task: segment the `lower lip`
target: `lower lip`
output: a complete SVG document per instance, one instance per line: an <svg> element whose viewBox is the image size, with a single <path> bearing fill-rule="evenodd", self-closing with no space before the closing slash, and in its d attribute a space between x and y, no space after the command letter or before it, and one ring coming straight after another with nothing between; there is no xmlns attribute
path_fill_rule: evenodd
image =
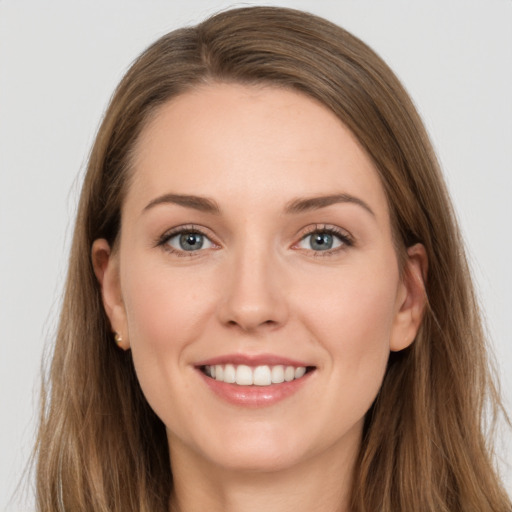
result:
<svg viewBox="0 0 512 512"><path fill-rule="evenodd" d="M231 404L249 407L263 407L272 405L281 401L291 396L300 390L303 386L310 378L314 371L309 372L299 379L288 382L266 386L258 386L254 385L248 386L241 386L218 381L206 375L199 369L197 369L206 384L215 394Z"/></svg>

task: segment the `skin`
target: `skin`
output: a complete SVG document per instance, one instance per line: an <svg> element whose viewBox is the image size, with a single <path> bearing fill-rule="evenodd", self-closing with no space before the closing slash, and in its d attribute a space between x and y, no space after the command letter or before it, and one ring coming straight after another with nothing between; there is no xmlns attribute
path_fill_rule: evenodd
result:
<svg viewBox="0 0 512 512"><path fill-rule="evenodd" d="M423 282L427 261L421 244L409 249L401 278L385 193L373 164L349 130L326 107L299 93L284 89L212 83L168 101L144 129L136 147L132 178L123 207L120 240L113 253L105 240L96 240L91 253L112 329L122 335L121 347L132 350L136 371L147 400L167 427L172 468L175 481L173 507L185 511L285 511L348 510L348 497L365 415L380 388L390 350L401 350L414 341L425 304ZM296 393L268 407L247 407L231 404L211 392L196 366L199 361L227 354L272 354L306 361L315 369ZM159 239L173 228L193 226L208 236L202 250L181 251L177 237L159 245ZM216 213L168 202L147 206L165 193L208 197L220 210ZM293 200L344 193L356 199L300 211L288 211ZM336 229L335 248L323 251L311 245L311 230Z"/></svg>

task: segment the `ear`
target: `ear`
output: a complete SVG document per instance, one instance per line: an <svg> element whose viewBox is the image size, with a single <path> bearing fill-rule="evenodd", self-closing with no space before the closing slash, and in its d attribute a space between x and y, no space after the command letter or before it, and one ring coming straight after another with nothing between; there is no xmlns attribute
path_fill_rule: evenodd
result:
<svg viewBox="0 0 512 512"><path fill-rule="evenodd" d="M425 288L425 284L428 268L428 260L425 248L422 244L417 244L407 249L407 257L403 271L402 279L397 297L397 310L394 322L390 345L390 351L400 351L411 345L416 336L422 321L427 300Z"/></svg>
<svg viewBox="0 0 512 512"><path fill-rule="evenodd" d="M127 327L126 314L122 298L120 282L119 261L118 255L114 253L105 239L98 239L93 242L91 253L91 257L94 270L97 279L100 285L104 307L112 328L116 335L116 342L120 348L126 350L130 348Z"/></svg>

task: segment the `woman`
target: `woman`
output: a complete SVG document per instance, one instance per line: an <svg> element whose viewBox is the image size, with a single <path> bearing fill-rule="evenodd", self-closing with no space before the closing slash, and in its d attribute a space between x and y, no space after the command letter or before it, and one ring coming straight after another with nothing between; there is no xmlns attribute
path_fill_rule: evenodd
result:
<svg viewBox="0 0 512 512"><path fill-rule="evenodd" d="M363 43L329 22L297 11L264 7L226 11L194 27L173 32L155 43L132 66L117 89L94 144L80 202L61 321L39 435L38 492L40 510L187 510L462 511L509 511L511 505L496 476L481 427L484 405L500 406L488 373L481 325L459 235L436 160L420 120L405 91L386 65Z"/></svg>

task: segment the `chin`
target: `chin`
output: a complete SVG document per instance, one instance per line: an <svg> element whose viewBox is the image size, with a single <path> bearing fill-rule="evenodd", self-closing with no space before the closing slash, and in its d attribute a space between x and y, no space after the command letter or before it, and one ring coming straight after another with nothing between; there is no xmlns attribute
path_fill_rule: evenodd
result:
<svg viewBox="0 0 512 512"><path fill-rule="evenodd" d="M196 436L190 431L191 437L183 438L177 444L174 436L174 447L189 453L194 453L196 460L201 458L204 464L213 466L219 470L234 472L273 472L285 470L299 464L301 460L308 457L308 444L303 433L295 431L291 437L289 433L290 429L282 425L270 425L257 421L241 425L238 421L220 430L212 427L207 437L203 431ZM173 455L171 449L171 460Z"/></svg>
<svg viewBox="0 0 512 512"><path fill-rule="evenodd" d="M239 446L237 443L230 446L229 450L221 454L216 453L211 460L216 465L228 471L258 473L268 473L282 471L293 467L300 463L302 454L296 450L283 450L283 447L272 445L268 442L263 446L260 444L255 444L251 446Z"/></svg>

